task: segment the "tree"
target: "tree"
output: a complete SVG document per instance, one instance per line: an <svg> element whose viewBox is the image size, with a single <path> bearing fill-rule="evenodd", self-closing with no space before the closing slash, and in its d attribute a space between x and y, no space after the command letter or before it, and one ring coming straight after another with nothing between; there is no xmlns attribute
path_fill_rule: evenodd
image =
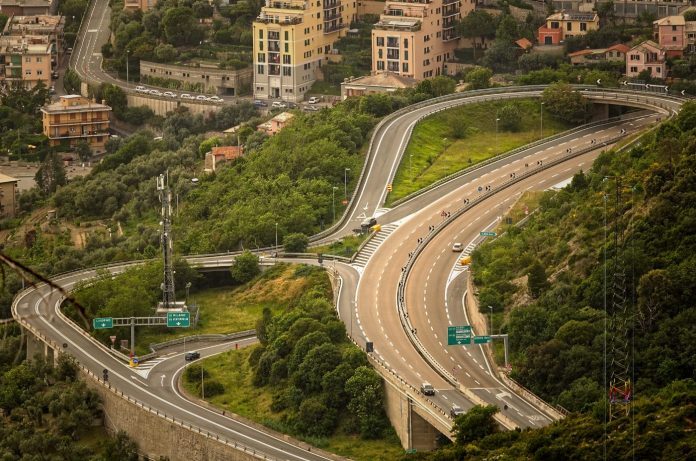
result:
<svg viewBox="0 0 696 461"><path fill-rule="evenodd" d="M202 29L197 25L192 9L185 7L176 7L166 10L162 22L167 42L175 46L190 45L196 45L203 37Z"/></svg>
<svg viewBox="0 0 696 461"><path fill-rule="evenodd" d="M685 21L696 21L696 10L688 10L683 12L683 14Z"/></svg>
<svg viewBox="0 0 696 461"><path fill-rule="evenodd" d="M465 81L470 84L470 89L482 89L490 87L490 79L494 73L490 69L485 67L477 66L469 71L466 75Z"/></svg>
<svg viewBox="0 0 696 461"><path fill-rule="evenodd" d="M311 397L304 400L300 406L296 423L296 429L300 432L307 435L317 437L325 437L331 435L335 427L337 414L335 410L326 406L318 397Z"/></svg>
<svg viewBox="0 0 696 461"><path fill-rule="evenodd" d="M496 30L494 18L489 13L484 10L473 10L461 20L459 27L461 35L464 37L472 39L474 51L474 60L476 57L476 51L477 45L476 40L479 39L479 47L484 48L486 38L487 39L494 39Z"/></svg>
<svg viewBox="0 0 696 461"><path fill-rule="evenodd" d="M455 444L463 446L481 439L498 431L498 427L494 417L498 410L496 406L492 405L483 406L476 405L463 415L458 416L455 420L453 430L455 437Z"/></svg>
<svg viewBox="0 0 696 461"><path fill-rule="evenodd" d="M361 111L367 113L380 117L389 114L392 110L392 101L390 96L385 94L378 93L374 94L370 94L361 98L359 107Z"/></svg>
<svg viewBox="0 0 696 461"><path fill-rule="evenodd" d="M585 119L587 113L588 105L587 101L580 93L575 91L571 86L565 83L557 83L549 86L543 91L542 98L545 105L545 109L550 113L569 123L582 123Z"/></svg>
<svg viewBox="0 0 696 461"><path fill-rule="evenodd" d="M63 163L57 153L48 153L38 170L35 176L35 180L39 189L45 194L50 194L56 191L58 187L67 184L67 179Z"/></svg>
<svg viewBox="0 0 696 461"><path fill-rule="evenodd" d="M506 131L510 131L514 132L519 131L521 124L521 114L519 109L517 105L513 103L507 104L498 110L499 125L500 129Z"/></svg>
<svg viewBox="0 0 696 461"><path fill-rule="evenodd" d="M77 143L75 150L79 157L83 162L87 162L91 158L92 154L91 148L86 140L82 140Z"/></svg>
<svg viewBox="0 0 696 461"><path fill-rule="evenodd" d="M295 253L303 253L307 250L308 242L308 238L305 234L301 233L292 233L284 236L283 241L283 247L286 252Z"/></svg>
<svg viewBox="0 0 696 461"><path fill-rule="evenodd" d="M157 45L154 50L154 54L158 61L168 63L172 62L176 59L178 55L178 51L170 44L163 44L165 43Z"/></svg>
<svg viewBox="0 0 696 461"><path fill-rule="evenodd" d="M443 96L449 94L453 93L455 89L456 83L452 78L445 76L436 76L431 79L431 88L433 97Z"/></svg>
<svg viewBox="0 0 696 461"><path fill-rule="evenodd" d="M272 320L272 313L271 309L267 305L263 309L261 318L257 320L256 325L256 335L260 343L264 345L268 345L268 328L270 327Z"/></svg>
<svg viewBox="0 0 696 461"><path fill-rule="evenodd" d="M261 272L259 264L259 257L247 250L246 249L243 253L237 256L230 270L233 281L239 284L243 284L248 282Z"/></svg>
<svg viewBox="0 0 696 461"><path fill-rule="evenodd" d="M119 431L116 437L107 441L104 448L104 459L109 460L138 461L139 457L137 446L132 440L130 440L125 432Z"/></svg>
<svg viewBox="0 0 696 461"><path fill-rule="evenodd" d="M541 263L537 259L532 265L529 269L527 274L528 276L528 288L530 293L533 297L538 298L541 294L548 286L548 282L545 270Z"/></svg>
<svg viewBox="0 0 696 461"><path fill-rule="evenodd" d="M382 384L382 379L373 369L366 366L361 366L356 369L353 375L345 384L345 389L350 398L348 409L357 420L358 426L360 431L361 437L367 439L380 437L387 425L382 404L384 395Z"/></svg>
<svg viewBox="0 0 696 461"><path fill-rule="evenodd" d="M67 69L64 75L63 82L64 87L65 91L72 94L76 94L80 92L81 81L78 75L75 71L71 69Z"/></svg>

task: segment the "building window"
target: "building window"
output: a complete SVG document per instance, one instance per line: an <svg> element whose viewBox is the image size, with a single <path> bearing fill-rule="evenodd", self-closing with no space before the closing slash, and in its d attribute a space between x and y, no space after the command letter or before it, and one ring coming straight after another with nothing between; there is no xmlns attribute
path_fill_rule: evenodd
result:
<svg viewBox="0 0 696 461"><path fill-rule="evenodd" d="M554 29L558 29L559 27L559 22L551 22L551 27L549 28Z"/></svg>
<svg viewBox="0 0 696 461"><path fill-rule="evenodd" d="M259 39L263 39L263 29L259 29Z"/></svg>
<svg viewBox="0 0 696 461"><path fill-rule="evenodd" d="M566 30L568 31L572 31L572 24L573 23L569 22L567 23L566 24Z"/></svg>
<svg viewBox="0 0 696 461"><path fill-rule="evenodd" d="M661 73L661 68L659 67L657 68L656 69L656 70L658 74Z"/></svg>
<svg viewBox="0 0 696 461"><path fill-rule="evenodd" d="M39 76L43 75L43 71L41 70L37 70L37 75Z"/></svg>
<svg viewBox="0 0 696 461"><path fill-rule="evenodd" d="M289 40L289 33L290 32L286 31L284 33L284 38L286 41Z"/></svg>
<svg viewBox="0 0 696 461"><path fill-rule="evenodd" d="M399 37L388 37L387 40L387 47L398 48L399 46Z"/></svg>
<svg viewBox="0 0 696 461"><path fill-rule="evenodd" d="M402 66L402 71L404 72L408 72L408 63L403 63Z"/></svg>
<svg viewBox="0 0 696 461"><path fill-rule="evenodd" d="M32 73L33 72L29 69L28 68L25 72L25 75L31 75Z"/></svg>
<svg viewBox="0 0 696 461"><path fill-rule="evenodd" d="M264 65L257 65L257 74L259 75L263 75L264 73Z"/></svg>
<svg viewBox="0 0 696 461"><path fill-rule="evenodd" d="M407 49L408 47L408 40L406 37L404 40L404 48Z"/></svg>
<svg viewBox="0 0 696 461"><path fill-rule="evenodd" d="M388 61L388 70L392 72L398 72L399 70L399 63L395 61Z"/></svg>
<svg viewBox="0 0 696 461"><path fill-rule="evenodd" d="M283 64L291 64L291 56L289 55L283 55Z"/></svg>
<svg viewBox="0 0 696 461"><path fill-rule="evenodd" d="M676 42L677 41L677 37L675 36L673 36L672 39L673 42Z"/></svg>
<svg viewBox="0 0 696 461"><path fill-rule="evenodd" d="M672 27L672 31L676 32L677 30L677 26L673 25Z"/></svg>
<svg viewBox="0 0 696 461"><path fill-rule="evenodd" d="M580 23L580 31L587 31L587 24L585 23Z"/></svg>
<svg viewBox="0 0 696 461"><path fill-rule="evenodd" d="M635 73L639 72L638 71L638 68L634 66L630 67L630 72Z"/></svg>
<svg viewBox="0 0 696 461"><path fill-rule="evenodd" d="M378 37L377 36L376 41L377 46L381 47L384 46L384 37Z"/></svg>
<svg viewBox="0 0 696 461"><path fill-rule="evenodd" d="M288 43L284 43L284 50L287 54L289 51L289 45Z"/></svg>
<svg viewBox="0 0 696 461"><path fill-rule="evenodd" d="M397 49L388 49L387 52L387 59L398 60L399 58L399 50Z"/></svg>
<svg viewBox="0 0 696 461"><path fill-rule="evenodd" d="M265 50L264 49L264 43L261 39L258 43L258 49L261 51Z"/></svg>
<svg viewBox="0 0 696 461"><path fill-rule="evenodd" d="M404 51L404 60L408 60L409 58L408 51Z"/></svg>
<svg viewBox="0 0 696 461"><path fill-rule="evenodd" d="M42 57L36 57L36 62L38 63L42 62Z"/></svg>
<svg viewBox="0 0 696 461"><path fill-rule="evenodd" d="M31 61L31 57L25 57L25 61L26 63L30 63Z"/></svg>
<svg viewBox="0 0 696 461"><path fill-rule="evenodd" d="M291 75L292 68L290 67L283 67L282 70L283 76L291 76L292 74Z"/></svg>
<svg viewBox="0 0 696 461"><path fill-rule="evenodd" d="M377 70L384 70L384 61L377 61Z"/></svg>
<svg viewBox="0 0 696 461"><path fill-rule="evenodd" d="M257 58L257 62L261 63L265 63L265 53L258 53Z"/></svg>
<svg viewBox="0 0 696 461"><path fill-rule="evenodd" d="M280 65L269 64L268 68L269 72L269 75L280 75Z"/></svg>
<svg viewBox="0 0 696 461"><path fill-rule="evenodd" d="M379 59L383 59L383 49L379 48L381 49L378 49L378 57Z"/></svg>

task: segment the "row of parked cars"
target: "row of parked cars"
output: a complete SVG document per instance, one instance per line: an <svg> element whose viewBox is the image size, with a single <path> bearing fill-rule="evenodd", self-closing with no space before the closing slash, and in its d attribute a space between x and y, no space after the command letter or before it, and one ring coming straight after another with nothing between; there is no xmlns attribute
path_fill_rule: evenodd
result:
<svg viewBox="0 0 696 461"><path fill-rule="evenodd" d="M173 92L169 91L162 92L156 89L149 89L143 86L136 86L135 91L142 94L147 94L155 96L172 98L173 99L192 100L204 102L223 103L224 101L223 99L215 95L211 96L201 95L192 95L187 93L177 94Z"/></svg>
<svg viewBox="0 0 696 461"><path fill-rule="evenodd" d="M270 108L273 109L287 109L285 108L295 109L299 106L295 103L287 101L272 101ZM308 101L308 105L302 107L303 110L312 112L321 110L315 104L320 103L320 98L316 97L310 97ZM254 100L253 104L259 108L268 107L268 102L261 100Z"/></svg>

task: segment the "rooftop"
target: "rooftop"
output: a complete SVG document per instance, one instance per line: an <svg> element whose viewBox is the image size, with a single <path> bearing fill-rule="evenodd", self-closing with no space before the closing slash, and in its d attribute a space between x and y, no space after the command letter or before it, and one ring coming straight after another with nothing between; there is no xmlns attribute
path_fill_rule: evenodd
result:
<svg viewBox="0 0 696 461"><path fill-rule="evenodd" d="M547 20L584 21L594 21L598 20L597 14L593 12L585 13L587 12L580 12L572 11L568 12L563 11L553 14L547 17Z"/></svg>
<svg viewBox="0 0 696 461"><path fill-rule="evenodd" d="M658 20L652 22L654 25L663 26L668 26L672 25L677 26L683 26L686 22L684 16L678 15L680 16L668 16Z"/></svg>
<svg viewBox="0 0 696 461"><path fill-rule="evenodd" d="M271 120L280 123L284 123L288 121L294 117L294 114L293 114L289 112L283 112L273 117Z"/></svg>
<svg viewBox="0 0 696 461"><path fill-rule="evenodd" d="M48 7L52 4L52 0L0 0L0 6L15 6L34 7L38 7L43 6Z"/></svg>
<svg viewBox="0 0 696 461"><path fill-rule="evenodd" d="M38 27L55 26L65 21L64 20L63 16L57 15L35 15L31 16L13 16L9 22L8 20L8 26L16 25L27 26L34 26ZM1 4L3 0L0 0Z"/></svg>
<svg viewBox="0 0 696 461"><path fill-rule="evenodd" d="M354 79L343 83L349 85L372 86L399 88L409 88L414 86L417 82L415 79L388 72L356 78Z"/></svg>
<svg viewBox="0 0 696 461"><path fill-rule="evenodd" d="M12 182L18 182L18 179L11 177L2 173L0 173L0 184Z"/></svg>
<svg viewBox="0 0 696 461"><path fill-rule="evenodd" d="M66 95L60 97L59 101L42 107L41 111L45 113L73 112L87 110L106 110L110 111L111 107L107 105L94 102L87 98L85 98L79 95Z"/></svg>
<svg viewBox="0 0 696 461"><path fill-rule="evenodd" d="M227 160L231 160L242 156L243 152L241 147L237 146L221 146L219 147L213 147L211 150L212 155L224 157Z"/></svg>

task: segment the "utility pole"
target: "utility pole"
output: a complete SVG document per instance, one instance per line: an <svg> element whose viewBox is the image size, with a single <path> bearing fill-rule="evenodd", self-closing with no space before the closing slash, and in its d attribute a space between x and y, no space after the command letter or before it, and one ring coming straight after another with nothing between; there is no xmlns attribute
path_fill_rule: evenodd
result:
<svg viewBox="0 0 696 461"><path fill-rule="evenodd" d="M129 54L130 52L127 48L126 52L127 54L126 60L126 64L127 82L127 88L130 88L129 79Z"/></svg>
<svg viewBox="0 0 696 461"><path fill-rule="evenodd" d="M348 168L344 168L344 197L347 201L348 198L347 193L347 172L351 170Z"/></svg>
<svg viewBox="0 0 696 461"><path fill-rule="evenodd" d="M545 103L542 101L540 104L540 139L543 139L543 107Z"/></svg>
<svg viewBox="0 0 696 461"><path fill-rule="evenodd" d="M339 188L335 186L332 189L332 199L333 217L333 222L337 221L336 220L335 198L335 191Z"/></svg>
<svg viewBox="0 0 696 461"><path fill-rule="evenodd" d="M171 192L164 174L161 174L156 180L160 201L162 205L161 211L162 219L161 223L162 228L161 239L161 244L163 256L164 270L162 287L163 297L160 308L166 311L176 307L173 264L173 244L171 232Z"/></svg>

